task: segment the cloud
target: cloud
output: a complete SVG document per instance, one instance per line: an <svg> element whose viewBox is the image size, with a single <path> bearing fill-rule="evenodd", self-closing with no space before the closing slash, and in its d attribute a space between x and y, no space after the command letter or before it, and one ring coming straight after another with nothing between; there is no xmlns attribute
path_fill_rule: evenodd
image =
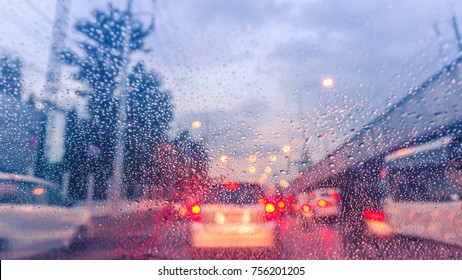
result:
<svg viewBox="0 0 462 280"><path fill-rule="evenodd" d="M324 134L326 127L332 129L322 141L330 143L330 149L339 144L386 107L390 96L395 96L392 102L407 92L409 87L418 85L440 67L436 41L432 28L434 21L441 21L447 28L448 9L432 1L409 1L405 3L385 1L299 1L295 4L290 1L203 1L169 5L174 10L170 14L180 19L165 18L164 26L171 32L173 27L167 27L171 22L178 32L178 36L170 34L174 41L179 41L171 45L186 47L178 50L183 57L176 61L186 69L182 74L182 93L186 88L190 95L177 95L178 104L208 104L202 108L207 111L216 107L232 112L237 105L250 96L264 96L268 101L269 110L273 120L287 118L295 121L300 107L307 120L312 145L319 145L317 135ZM321 87L321 78L327 75L332 76L336 82L335 91L327 91ZM282 138L297 135L297 128L287 130L279 128ZM190 96L201 95L200 102L191 101ZM227 127L226 123L217 122L216 127ZM454 51L448 48L448 56L454 55ZM176 49L166 49L167 53L175 53ZM320 129L312 124L320 120ZM261 112L256 112L252 118L256 118ZM301 105L298 98L304 96ZM190 106L192 111L198 106Z"/></svg>
<svg viewBox="0 0 462 280"><path fill-rule="evenodd" d="M449 6L436 1L425 0L391 1L333 0L329 1L303 0L294 1L276 0L249 1L207 0L179 0L173 1L160 0L156 1L134 1L134 13L147 22L154 15L157 29L148 39L147 45L153 49L149 54L141 53L132 55L133 61L141 59L165 77L165 87L172 90L177 112L176 127L189 127L191 118L207 117L216 135L213 144L217 153L230 149L242 158L255 147L260 151L269 146L268 151L295 137L299 142L301 125L307 129L313 148L323 147L317 135L328 135L321 141L328 141L332 147L340 143L359 127L379 114L383 109L406 93L408 88L418 85L456 55L455 42L450 20L451 14ZM39 69L46 69L46 64L50 33L42 27L41 15L30 8L23 12L31 19L8 20L0 24L6 49L27 49L26 63L34 63ZM95 7L104 8L106 3L88 1L83 4L72 1L70 27L78 19L91 17L90 13ZM328 75L335 79L335 89L322 89L321 78ZM462 5L457 3L452 7L455 14L462 23ZM436 21L442 34L439 39L432 28ZM41 34L26 36L38 27L34 23L40 23ZM115 4L122 9L126 6L126 0L118 0ZM23 6L12 1L10 7L15 11ZM67 42L75 40L76 32L69 32ZM256 142L245 142L256 135ZM319 148L318 157L322 157L323 149ZM304 116L305 124L298 118ZM9 16L15 12L5 11ZM13 37L18 30L23 32Z"/></svg>

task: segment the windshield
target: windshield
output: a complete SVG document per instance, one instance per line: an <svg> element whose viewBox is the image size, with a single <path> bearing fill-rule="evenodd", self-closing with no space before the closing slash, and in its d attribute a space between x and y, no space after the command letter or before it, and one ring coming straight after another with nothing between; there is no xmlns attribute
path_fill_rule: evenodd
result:
<svg viewBox="0 0 462 280"><path fill-rule="evenodd" d="M258 1L224 0L78 0L21 1L5 0L0 11L0 219L0 258L29 259L312 259L462 259L462 135L462 1L444 2L428 0L389 1L337 0L262 0ZM213 252L212 258L202 251Z"/></svg>

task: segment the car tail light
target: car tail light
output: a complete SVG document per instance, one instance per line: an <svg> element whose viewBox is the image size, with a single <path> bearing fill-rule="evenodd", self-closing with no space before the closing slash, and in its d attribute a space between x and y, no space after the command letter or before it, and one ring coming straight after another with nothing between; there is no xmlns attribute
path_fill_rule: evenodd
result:
<svg viewBox="0 0 462 280"><path fill-rule="evenodd" d="M290 212L296 212L298 209L298 205L294 204L290 206Z"/></svg>
<svg viewBox="0 0 462 280"><path fill-rule="evenodd" d="M240 185L236 182L231 182L226 184L226 188L229 190L236 190L240 188Z"/></svg>
<svg viewBox="0 0 462 280"><path fill-rule="evenodd" d="M323 208L327 207L331 207L332 205L333 204L329 201L323 199L319 199L317 203L318 207Z"/></svg>
<svg viewBox="0 0 462 280"><path fill-rule="evenodd" d="M268 203L265 205L265 209L266 213L274 213L276 209L273 203Z"/></svg>
<svg viewBox="0 0 462 280"><path fill-rule="evenodd" d="M340 199L340 195L337 193L334 193L330 194L331 198L335 201L341 200Z"/></svg>
<svg viewBox="0 0 462 280"><path fill-rule="evenodd" d="M286 207L286 203L282 200L279 200L277 203L278 207L282 210Z"/></svg>
<svg viewBox="0 0 462 280"><path fill-rule="evenodd" d="M386 216L385 213L377 211L369 210L365 210L363 213L363 217L368 220L380 221L384 221L386 220Z"/></svg>
<svg viewBox="0 0 462 280"><path fill-rule="evenodd" d="M200 214L201 209L199 205L198 204L194 204L191 208L191 213L196 214Z"/></svg>
<svg viewBox="0 0 462 280"><path fill-rule="evenodd" d="M38 196L43 194L45 193L45 189L43 188L42 188L38 187L40 188L36 188L33 190L33 194Z"/></svg>
<svg viewBox="0 0 462 280"><path fill-rule="evenodd" d="M201 214L201 208L199 204L198 203L194 203L189 209L191 220L196 221L200 221L201 219L200 212Z"/></svg>
<svg viewBox="0 0 462 280"><path fill-rule="evenodd" d="M181 217L183 217L187 215L187 210L185 206L180 206L180 207L178 211Z"/></svg>
<svg viewBox="0 0 462 280"><path fill-rule="evenodd" d="M305 204L301 206L301 208L302 212L307 213L309 213L311 211L311 207L307 204Z"/></svg>
<svg viewBox="0 0 462 280"><path fill-rule="evenodd" d="M295 197L292 195L288 195L287 197L287 201L290 203L294 203L295 201Z"/></svg>
<svg viewBox="0 0 462 280"><path fill-rule="evenodd" d="M279 212L274 203L271 202L267 202L265 206L265 219L268 221L272 221L277 219L279 215Z"/></svg>

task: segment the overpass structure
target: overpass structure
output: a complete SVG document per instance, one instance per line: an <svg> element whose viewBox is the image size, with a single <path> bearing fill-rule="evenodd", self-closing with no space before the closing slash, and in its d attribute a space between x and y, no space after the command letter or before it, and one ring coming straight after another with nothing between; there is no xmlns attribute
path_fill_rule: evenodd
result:
<svg viewBox="0 0 462 280"><path fill-rule="evenodd" d="M342 189L350 188L354 186L368 185L372 188L378 176L385 156L398 150L431 140L453 134L462 133L462 55L435 74L418 87L409 91L400 101L365 126L342 145L337 148L325 158L311 167L299 178L293 181L291 185L296 191L305 191L316 188L334 185Z"/></svg>

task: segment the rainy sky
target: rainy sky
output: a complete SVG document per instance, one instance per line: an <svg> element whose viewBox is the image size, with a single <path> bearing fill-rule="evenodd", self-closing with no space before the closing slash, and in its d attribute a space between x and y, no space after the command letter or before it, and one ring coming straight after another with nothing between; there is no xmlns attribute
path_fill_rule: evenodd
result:
<svg viewBox="0 0 462 280"><path fill-rule="evenodd" d="M457 49L451 18L454 13L462 27L462 4L448 1L388 1L334 0L330 1L300 0L289 1L279 0L246 1L208 0L162 0L150 1L134 0L133 12L147 24L155 16L156 30L146 41L151 53L133 54L132 61L142 59L164 77L166 88L171 90L176 108L171 137L175 136L179 130L190 129L196 139L204 141L209 149L214 176L223 173L236 178L258 178L268 163L267 158L274 153L282 159L271 167L275 170L283 170L287 161L296 161L306 144L314 161L319 160L361 127L403 96L412 87L417 86L457 55ZM55 1L24 1L2 0L0 50L18 55L24 59L26 88L27 94L41 95L50 46L51 29L54 17ZM75 48L79 36L71 29L77 19L89 18L92 9L105 7L105 1L71 1L69 30L65 44ZM73 91L82 86L65 77L62 83L63 100L74 99ZM292 158L285 159L280 149L288 143L294 147ZM323 88L321 81L326 77L333 77L334 88ZM223 166L217 161L221 155L230 155L229 166ZM247 163L247 157L255 153L259 159L256 164ZM191 129L192 120L200 120L203 124L200 129ZM126 8L126 1L112 1L117 7ZM254 175L246 171L254 164L257 171ZM67 77L75 70L69 69L62 74ZM78 106L83 113L85 102L81 101ZM280 177L293 177L294 173Z"/></svg>

